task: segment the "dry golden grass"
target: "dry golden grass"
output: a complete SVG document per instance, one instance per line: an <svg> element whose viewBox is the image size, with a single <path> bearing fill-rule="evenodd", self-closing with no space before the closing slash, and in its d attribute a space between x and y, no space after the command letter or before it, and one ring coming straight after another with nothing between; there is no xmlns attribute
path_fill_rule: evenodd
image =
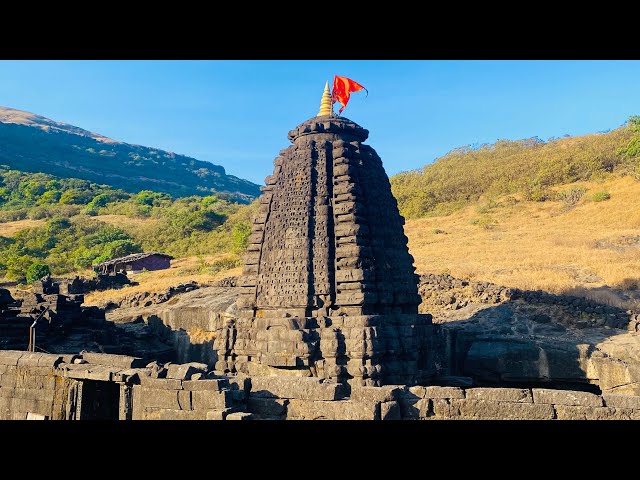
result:
<svg viewBox="0 0 640 480"><path fill-rule="evenodd" d="M563 209L562 202L520 202L513 204L501 201L498 206L480 213L478 205L468 207L449 216L425 218L406 221L405 230L418 273L439 273L448 272L457 277L464 277L479 281L490 281L502 285L527 289L541 289L558 293L581 287L592 288L603 286L624 287L637 281L640 276L640 183L628 177L600 182L582 182L557 188L562 191L577 186L587 187L586 194L579 204L568 211ZM589 198L594 192L608 190L612 199L602 202L592 202ZM434 233L439 230L447 233Z"/></svg>
<svg viewBox="0 0 640 480"><path fill-rule="evenodd" d="M141 225L148 225L157 222L158 220L153 218L137 217L128 217L124 215L110 214L112 215L99 215L92 217L95 219L111 225L117 227L125 229L133 227L133 228L138 227Z"/></svg>
<svg viewBox="0 0 640 480"><path fill-rule="evenodd" d="M34 228L43 225L45 222L45 220L36 220L24 219L26 220L12 221L13 222L0 223L0 236L9 237L15 235L18 231L29 228Z"/></svg>
<svg viewBox="0 0 640 480"><path fill-rule="evenodd" d="M110 300L117 302L125 297L136 293L147 292L154 293L163 291L172 286L189 281L194 281L202 284L206 284L230 276L240 275L243 268L239 267L213 274L205 273L196 273L200 262L196 256L171 260L171 268L164 270L145 272L129 277L134 281L139 283L138 285L115 290L110 290L98 292L93 292L85 296L85 304L94 305ZM204 256L204 260L208 263L224 258L225 254L211 256Z"/></svg>

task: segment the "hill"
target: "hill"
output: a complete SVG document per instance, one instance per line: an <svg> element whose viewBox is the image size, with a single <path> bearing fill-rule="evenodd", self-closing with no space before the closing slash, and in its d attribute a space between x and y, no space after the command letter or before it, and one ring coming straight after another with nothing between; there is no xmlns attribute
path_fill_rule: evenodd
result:
<svg viewBox="0 0 640 480"><path fill-rule="evenodd" d="M594 179L601 179L613 174L628 174L640 178L640 117L631 117L626 125L611 132L543 141L537 138L514 141L502 140L490 145L458 148L419 170L401 173L391 178L392 190L398 201L401 213L407 218L418 218L426 216L447 214L478 201L490 202L501 195L520 194L525 200L542 201L553 199L559 193L552 190L553 186Z"/></svg>
<svg viewBox="0 0 640 480"><path fill-rule="evenodd" d="M134 193L144 189L168 193L175 197L218 194L238 201L249 202L259 194L259 185L227 174L222 166L154 148L120 142L68 124L57 122L35 114L0 106L0 165L27 172L42 172L64 178L77 178L111 186Z"/></svg>
<svg viewBox="0 0 640 480"><path fill-rule="evenodd" d="M619 295L625 291L627 297L635 298L640 289L640 183L631 177L611 177L605 180L582 182L554 187L555 192L583 192L576 201L552 200L541 202L523 200L521 196L500 196L489 208L484 204L469 205L449 215L407 220L405 230L418 273L449 273L455 277L478 281L487 281L516 288L583 295L616 306L629 305Z"/></svg>
<svg viewBox="0 0 640 480"><path fill-rule="evenodd" d="M219 259L196 261L198 273L215 273L221 269L237 266L250 229L250 217L255 207L229 201L214 195L173 198L169 194L145 190L132 194L107 186L72 178L59 178L41 173L28 173L0 168L0 276L10 280L24 281L29 267L35 263L45 263L55 276L83 271L102 261L140 251L159 251L178 257L201 255L224 254Z"/></svg>

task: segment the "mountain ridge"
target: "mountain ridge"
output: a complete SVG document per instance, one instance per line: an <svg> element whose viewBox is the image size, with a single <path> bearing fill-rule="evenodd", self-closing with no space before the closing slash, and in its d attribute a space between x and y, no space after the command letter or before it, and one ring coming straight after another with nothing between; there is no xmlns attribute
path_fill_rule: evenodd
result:
<svg viewBox="0 0 640 480"><path fill-rule="evenodd" d="M15 169L30 172L41 172L63 177L72 177L110 185L134 193L147 189L168 193L176 197L195 195L205 196L215 194L245 203L251 201L259 195L259 186L247 180L227 174L223 166L156 148L122 142L63 122L57 122L46 117L14 108L0 106L0 164Z"/></svg>

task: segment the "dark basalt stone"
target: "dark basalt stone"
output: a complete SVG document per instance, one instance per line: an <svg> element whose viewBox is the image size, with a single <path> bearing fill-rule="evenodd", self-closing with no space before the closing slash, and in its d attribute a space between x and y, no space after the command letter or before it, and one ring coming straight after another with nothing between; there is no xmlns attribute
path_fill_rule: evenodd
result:
<svg viewBox="0 0 640 480"><path fill-rule="evenodd" d="M240 318L230 324L224 345L219 345L222 354L218 370L249 372L258 364L272 368L301 369L317 376L342 380L358 379L359 384L374 385L391 382L413 383L426 369L425 337L430 327L430 315L418 315L418 280L403 230L404 219L400 215L380 158L373 148L362 143L368 138L368 131L345 117L324 116L311 118L288 133L293 145L281 151L274 161L274 173L267 177L250 238L243 274L237 283L243 290L237 303ZM300 322L280 322L289 318L317 319L313 328L296 328Z"/></svg>

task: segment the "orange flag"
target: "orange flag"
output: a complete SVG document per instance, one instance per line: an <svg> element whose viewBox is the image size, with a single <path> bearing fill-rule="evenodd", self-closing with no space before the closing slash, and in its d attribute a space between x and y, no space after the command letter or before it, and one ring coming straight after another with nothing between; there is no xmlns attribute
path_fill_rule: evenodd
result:
<svg viewBox="0 0 640 480"><path fill-rule="evenodd" d="M363 86L351 79L344 77L335 75L332 94L332 102L335 103L336 101L343 104L338 113L342 113L344 109L349 101L351 92L359 91L364 89L368 94L368 90Z"/></svg>

